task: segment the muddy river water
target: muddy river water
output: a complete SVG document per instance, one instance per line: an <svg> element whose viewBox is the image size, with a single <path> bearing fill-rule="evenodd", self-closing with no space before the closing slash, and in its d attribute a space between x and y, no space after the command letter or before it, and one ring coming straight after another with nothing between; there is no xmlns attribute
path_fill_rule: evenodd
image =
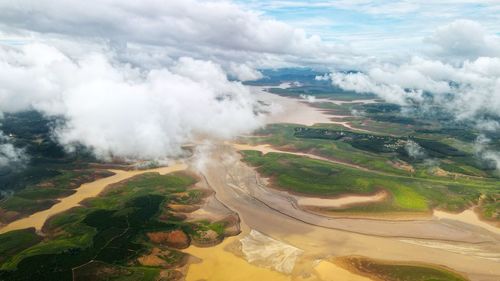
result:
<svg viewBox="0 0 500 281"><path fill-rule="evenodd" d="M242 163L236 151L247 149L259 150L264 153L281 152L265 145L256 148L238 144L225 143L212 148L209 156L210 160L201 172L204 184L215 191L215 198L240 216L243 231L240 235L227 239L221 244L213 248L189 248L185 251L200 258L201 262L192 264L187 273L187 280L340 280L366 281L371 279L348 272L328 260L331 256L360 255L378 259L435 264L445 266L463 274L472 280L500 280L500 236L496 227L484 223L469 214L451 215L436 211L433 216L423 219L401 220L382 220L327 217L305 211L299 206L310 205L339 204L375 200L380 200L384 195L379 193L369 197L354 197L336 198L340 201L330 202L316 198L304 198L268 188L265 181L254 170ZM293 123L308 125L319 123L327 123L331 121L325 113L299 101L260 92L259 97L269 103L278 102L282 108L268 122ZM242 248L253 230L285 245L261 243L263 252L276 251L268 254L269 260L263 263L244 255ZM294 265L292 272L283 273L272 267L281 248L296 249L300 253L293 257ZM312 154L307 157L320 158Z"/></svg>
<svg viewBox="0 0 500 281"><path fill-rule="evenodd" d="M301 254L296 258L295 266L292 272L285 274L287 279L282 279L283 272L275 277L276 270L258 268L259 274L273 274L273 278L263 280L329 280L325 271L342 270L327 260L332 256L358 255L387 260L421 262L446 266L464 274L473 280L498 280L500 276L500 235L484 228L458 220L448 219L434 219L398 221L351 219L346 218L338 219L324 217L306 212L296 207L293 200L281 193L263 187L263 183L253 169L239 161L239 156L231 145L221 145L213 148L210 156L213 161L207 164L201 173L207 185L216 192L215 197L233 211L239 213L245 231L237 237L229 238L226 244L207 249L189 248L187 252L203 259L202 263L192 265L188 271L187 280L195 280L204 274L214 274L206 280L218 280L222 276L227 280L256 280L250 279L231 278L233 272L246 272L256 270L255 265L241 262L246 260L244 256L235 254L226 246L232 243L242 244L241 240L248 236L249 230L255 230L273 239L300 250ZM352 276L344 280L364 280L357 276ZM464 248L473 250L464 252ZM227 267L223 264L233 265Z"/></svg>

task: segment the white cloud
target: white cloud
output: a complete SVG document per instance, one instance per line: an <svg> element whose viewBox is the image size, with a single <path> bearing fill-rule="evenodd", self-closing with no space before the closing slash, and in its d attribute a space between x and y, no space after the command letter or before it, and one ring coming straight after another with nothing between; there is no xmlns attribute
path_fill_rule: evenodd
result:
<svg viewBox="0 0 500 281"><path fill-rule="evenodd" d="M360 93L374 93L378 95L389 102L401 104L406 104L406 96L407 94L402 87L394 84L384 84L376 81L369 75L362 73L333 73L329 76L333 84L338 86L346 90L354 91Z"/></svg>
<svg viewBox="0 0 500 281"><path fill-rule="evenodd" d="M410 157L414 159L422 159L426 157L426 154L424 149L417 143L411 140L408 140L405 145L405 149Z"/></svg>
<svg viewBox="0 0 500 281"><path fill-rule="evenodd" d="M479 24L469 21L456 21L449 25L438 28L431 41L442 47L442 60L414 56L408 61L400 64L382 63L371 67L366 71L355 73L333 73L329 75L332 83L345 89L363 93L375 93L387 101L404 105L411 103L418 103L422 105L434 105L442 107L459 119L468 119L476 121L478 127L485 126L486 121L479 118L483 115L500 116L500 53L500 49L493 47L500 42L498 37L484 32ZM424 97L425 92L433 94L433 98L429 99Z"/></svg>
<svg viewBox="0 0 500 281"><path fill-rule="evenodd" d="M481 135L476 139L474 149L475 149L475 153L482 159L494 165L495 169L500 172L500 152L494 151L490 149L489 149L488 145L492 141L483 135Z"/></svg>
<svg viewBox="0 0 500 281"><path fill-rule="evenodd" d="M0 170L7 167L11 167L19 165L23 165L28 159L28 158L23 149L16 148L12 143L10 143L9 137L5 136L1 131L0 134Z"/></svg>
<svg viewBox="0 0 500 281"><path fill-rule="evenodd" d="M315 103L316 101L316 97L312 95L309 95L301 94L300 97L302 99L309 103Z"/></svg>
<svg viewBox="0 0 500 281"><path fill-rule="evenodd" d="M123 52L134 53L136 59L140 56L147 59L144 54L128 49L135 45L141 45L141 52L148 51L154 56L165 56L174 57L189 56L199 58L209 58L223 64L228 58L241 62L258 59L267 60L265 54L272 56L291 56L298 60L302 57L307 58L315 58L319 55L331 57L336 46L323 42L320 37L307 35L305 31L276 20L265 17L254 11L248 10L228 1L201 1L197 0L167 1L154 0L136 1L109 0L103 1L90 0L86 1L70 0L57 3L49 0L21 0L14 2L0 2L0 23L4 29L18 32L31 31L45 35L42 37L67 36L81 40L94 40L108 42Z"/></svg>
<svg viewBox="0 0 500 281"><path fill-rule="evenodd" d="M247 64L243 63L243 64L234 63L234 62L229 65L228 73L232 76L236 78L241 81L246 81L257 80L263 77L262 73L261 73Z"/></svg>
<svg viewBox="0 0 500 281"><path fill-rule="evenodd" d="M406 105L410 102L429 102L429 100L424 100L422 94L426 92L434 93L434 99L430 102L444 108L455 114L458 119L473 118L486 113L499 116L500 112L500 78L497 67L500 67L500 59L483 57L473 61L466 61L462 66L458 67L440 62L416 57L408 63L400 65L383 65L371 69L365 73L332 73L330 76L333 83L347 90L351 90L361 93L373 93L390 102Z"/></svg>
<svg viewBox="0 0 500 281"><path fill-rule="evenodd" d="M469 20L456 20L449 24L438 28L432 35L426 38L426 42L437 45L436 55L440 56L444 56L463 60L464 59L478 59L476 58L487 56L487 57L500 55L500 37L487 34L482 25L477 22Z"/></svg>
<svg viewBox="0 0 500 281"><path fill-rule="evenodd" d="M179 154L181 144L201 138L229 138L256 128L260 125L260 118L254 115L254 102L247 88L236 82L229 82L223 69L213 62L196 60L189 58L180 58L172 67L143 71L128 65L111 63L107 57L99 53L91 54L79 59L70 58L56 49L42 44L28 44L19 49L0 48L0 111L18 111L32 108L52 116L61 116L67 121L56 128L55 134L60 143L69 147L76 143L80 143L93 149L96 154L102 158L113 157L158 159Z"/></svg>
<svg viewBox="0 0 500 281"><path fill-rule="evenodd" d="M288 65L332 65L337 69L351 69L362 65L364 73L334 73L329 76L334 83L346 89L367 93L372 92L393 103L424 102L423 92L436 93L435 102L456 113L457 118L469 118L479 113L497 114L500 110L500 65L498 36L489 34L479 24L469 21L456 21L439 29L425 40L436 48L432 54L444 59L436 60L416 56L404 63L381 64L372 57L360 56L347 45L327 43L317 36L309 36L305 31L228 1L205 1L195 0L173 1L149 0L141 1L97 0L79 1L22 0L0 2L0 32L15 38L28 38L21 47L0 49L0 111L14 112L32 107L48 115L59 115L66 118L66 124L57 128L56 133L61 143L68 145L78 141L92 148L103 157L112 155L153 158L177 154L181 143L192 140L197 136L230 137L259 126L259 122L253 114L254 105L246 87L226 80L226 72L240 80L254 80L262 76L255 68ZM366 13L382 15L386 12L404 16L424 7L419 1L406 1L398 5L388 1L376 5L372 0L339 1L335 4L360 8ZM315 3L318 8L330 6L330 2ZM285 6L310 4L286 1ZM376 42L392 42L377 35ZM449 93L456 95L452 101L447 98ZM399 34L399 41L409 38Z"/></svg>
<svg viewBox="0 0 500 281"><path fill-rule="evenodd" d="M59 142L69 148L76 144L82 144L92 149L101 158L115 157L155 159L179 154L182 143L209 138L229 138L259 127L262 121L254 115L255 104L247 88L238 83L227 81L227 74L240 80L255 80L263 76L255 69L262 66L288 65L300 62L336 61L337 57L333 54L337 46L323 42L318 36L309 36L303 30L243 8L229 1L202 1L196 0L174 1L147 0L136 2L114 0L98 1L81 1L71 0L58 3L48 0L0 2L0 33L11 38L25 38L21 44L0 44L0 112L14 112L33 108L46 115L62 117L65 121L55 129L54 134ZM350 49L344 48L341 53L348 54Z"/></svg>

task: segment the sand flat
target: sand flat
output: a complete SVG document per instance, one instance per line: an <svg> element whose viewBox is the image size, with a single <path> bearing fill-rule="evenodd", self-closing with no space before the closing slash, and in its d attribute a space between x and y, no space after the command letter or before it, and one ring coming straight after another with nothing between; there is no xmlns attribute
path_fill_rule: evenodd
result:
<svg viewBox="0 0 500 281"><path fill-rule="evenodd" d="M351 205L378 202L384 200L388 196L387 192L381 191L372 195L361 196L363 195L353 195L343 196L336 198L322 198L299 196L295 196L299 205L303 206L326 207L339 208Z"/></svg>
<svg viewBox="0 0 500 281"><path fill-rule="evenodd" d="M291 277L282 273L266 268L250 264L245 260L228 251L224 250L226 246L237 241L241 235L236 237L227 238L220 244L213 247L205 248L201 248L192 246L182 251L203 260L198 263L190 263L185 280L188 281L197 281L201 280L212 281L253 281L257 280L290 281Z"/></svg>
<svg viewBox="0 0 500 281"><path fill-rule="evenodd" d="M77 188L75 193L67 197L60 199L60 202L55 204L51 208L33 214L29 216L12 222L0 229L0 234L9 231L33 227L38 231L40 231L47 219L52 216L70 209L74 207L79 206L82 201L88 198L94 197L98 195L109 185L122 181L137 175L152 172L156 172L163 175L172 172L184 170L187 168L187 164L177 164L171 166L152 169L128 171L120 170L109 170L115 173L115 175L84 184Z"/></svg>
<svg viewBox="0 0 500 281"><path fill-rule="evenodd" d="M458 221L473 225L478 226L494 233L500 234L500 228L494 226L486 222L480 220L478 216L473 210L469 209L457 214L450 213L442 211L436 210L433 213L434 216L439 219L446 219Z"/></svg>
<svg viewBox="0 0 500 281"><path fill-rule="evenodd" d="M466 255L443 249L432 248L400 241L400 239L432 239L438 241L442 239L461 241L464 246L482 242L485 252L480 255L498 252L498 235L479 228L463 229L463 223L450 224L436 220L416 221L386 221L355 219L335 219L316 216L296 208L284 197L276 196L277 192L269 193L269 188L261 187L255 177L255 171L239 161L239 154L231 154L232 147L228 145L214 147L210 156L214 160L209 163L203 173L208 185L215 191L215 197L230 209L238 213L242 222L250 228L255 229L275 239L303 250L305 258L322 259L334 256L360 255L375 258L389 260L428 263L446 266L468 275L471 280L496 281L500 275L500 269L497 262L474 255ZM220 266L217 270L226 270ZM298 262L303 265L304 260Z"/></svg>
<svg viewBox="0 0 500 281"><path fill-rule="evenodd" d="M327 261L320 261L317 266L314 267L314 270L317 274L320 279L324 281L372 281L372 279L362 276L353 273L331 262Z"/></svg>
<svg viewBox="0 0 500 281"><path fill-rule="evenodd" d="M286 97L264 91L265 87L251 87L252 90L257 99L263 101L269 105L267 109L271 112L266 117L266 124L283 123L298 124L307 126L311 126L315 124L337 124L351 130L366 132L371 132L367 130L353 127L348 121L337 121L332 119L339 118L351 117L353 116L334 115L330 114L328 110L324 110L310 105L307 101ZM286 83L279 87L286 87Z"/></svg>
<svg viewBox="0 0 500 281"><path fill-rule="evenodd" d="M296 99L284 97L264 91L262 87L252 87L253 94L257 99L269 104L269 109L270 113L266 118L266 124L281 123L299 124L309 126L320 123L332 123L328 114L316 108L309 106L308 104ZM300 115L296 113L300 111Z"/></svg>

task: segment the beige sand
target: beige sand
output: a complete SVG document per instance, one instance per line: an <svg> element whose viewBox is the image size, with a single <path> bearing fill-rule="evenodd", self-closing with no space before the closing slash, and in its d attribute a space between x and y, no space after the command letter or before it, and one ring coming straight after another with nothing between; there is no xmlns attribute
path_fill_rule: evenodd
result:
<svg viewBox="0 0 500 281"><path fill-rule="evenodd" d="M297 259L303 254L302 250L272 238L255 230L251 230L246 236L240 239L241 245L241 250L246 260L251 263L261 267L270 268L276 271L287 274L291 274L294 269Z"/></svg>
<svg viewBox="0 0 500 281"><path fill-rule="evenodd" d="M444 250L450 252L457 253L466 256L472 256L476 258L494 261L500 263L500 250L491 250L491 245L479 243L475 244L471 243L456 243L443 241L439 241L416 239L401 239L400 241L411 244L418 245L425 247Z"/></svg>
<svg viewBox="0 0 500 281"><path fill-rule="evenodd" d="M40 231L47 219L54 215L70 209L79 205L82 200L96 196L104 190L107 186L127 179L137 175L152 172L156 172L161 174L165 174L177 171L185 170L188 166L185 164L178 164L171 166L153 169L128 171L118 170L109 170L115 173L115 175L84 184L77 188L75 193L67 197L61 199L60 202L54 205L49 209L35 213L27 217L12 222L0 229L0 233L4 233L9 231L33 227L38 231Z"/></svg>
<svg viewBox="0 0 500 281"><path fill-rule="evenodd" d="M433 215L439 219L446 219L458 221L473 225L478 226L485 229L497 234L500 234L500 228L494 226L490 224L479 219L478 215L474 211L469 209L457 214L450 213L442 211L436 210L434 211Z"/></svg>
<svg viewBox="0 0 500 281"><path fill-rule="evenodd" d="M388 196L387 192L381 191L372 195L364 196L354 195L344 196L336 198L320 198L300 196L295 196L299 205L303 206L326 207L339 208L352 205L377 202L384 200Z"/></svg>
<svg viewBox="0 0 500 281"><path fill-rule="evenodd" d="M284 97L263 91L263 87L251 87L252 91L257 99L269 104L269 107L265 109L270 111L270 113L266 119L266 124L279 123L284 123L299 124L309 126L320 123L331 123L330 116L324 112L296 99Z"/></svg>
<svg viewBox="0 0 500 281"><path fill-rule="evenodd" d="M234 242L238 243L239 236L236 237L226 238L222 243L216 246L207 248L202 248L191 246L187 249L182 251L203 260L199 263L190 264L185 281L197 281L201 280L212 281L244 281L267 280L280 281L291 280L289 276L269 269L253 265L247 262L242 258L230 252L225 250L225 247Z"/></svg>
<svg viewBox="0 0 500 281"><path fill-rule="evenodd" d="M372 279L363 276L357 275L343 268L328 261L320 261L314 269L317 274L321 280L328 281L372 281Z"/></svg>
<svg viewBox="0 0 500 281"><path fill-rule="evenodd" d="M311 126L315 124L337 124L349 129L358 131L369 132L368 130L353 127L349 122L333 120L336 118L339 119L351 116L333 115L329 114L328 110L324 110L311 106L308 102L297 99L285 97L274 94L264 91L265 87L251 87L252 90L257 99L269 104L268 108L265 109L271 112L265 119L266 124L283 123L298 124L307 126ZM286 83L281 86L285 87Z"/></svg>
<svg viewBox="0 0 500 281"><path fill-rule="evenodd" d="M216 193L215 197L229 208L237 212L244 223L249 227L304 251L304 256L309 257L310 261L338 256L359 255L388 260L430 263L449 267L466 275L473 280L499 280L500 268L495 260L483 259L484 255L494 254L500 250L499 235L459 222L451 224L437 220L417 221L404 221L400 222L352 219L335 219L317 216L296 208L287 198L277 196L278 192L265 192L270 188L261 188L254 174L254 170L239 162L237 154L232 154L229 146L221 146L212 152L210 162L202 173L208 184ZM445 248L436 248L400 241L405 237L422 241L445 242L452 239L461 245L482 245L481 253L462 254ZM234 270L229 266L207 266L204 272L223 279L224 274L231 274ZM297 277L295 271L291 277Z"/></svg>

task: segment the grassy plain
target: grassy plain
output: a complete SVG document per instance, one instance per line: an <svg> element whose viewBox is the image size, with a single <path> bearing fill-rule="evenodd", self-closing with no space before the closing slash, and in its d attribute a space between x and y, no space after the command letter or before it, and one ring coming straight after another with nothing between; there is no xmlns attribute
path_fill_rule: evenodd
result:
<svg viewBox="0 0 500 281"><path fill-rule="evenodd" d="M282 153L269 153L265 155L256 151L243 151L243 160L255 167L264 176L272 178L275 187L299 193L320 196L338 196L344 194L369 194L382 189L387 190L391 195L387 201L349 208L343 211L361 211L365 212L372 211L399 211L424 212L429 211L433 208L439 208L451 211L458 211L463 210L477 203L481 193L492 193L497 191L497 182L493 180L465 179L452 180L444 179L422 178L407 176L384 174L362 170L335 163Z"/></svg>

